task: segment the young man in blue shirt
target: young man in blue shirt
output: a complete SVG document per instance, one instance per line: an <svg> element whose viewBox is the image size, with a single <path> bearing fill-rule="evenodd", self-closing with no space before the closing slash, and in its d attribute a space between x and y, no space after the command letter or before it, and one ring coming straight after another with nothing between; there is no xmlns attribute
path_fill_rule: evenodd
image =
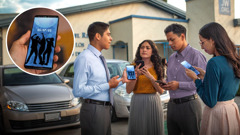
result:
<svg viewBox="0 0 240 135"><path fill-rule="evenodd" d="M74 72L75 72L73 84L73 92L74 96L79 97L83 97L84 101L81 108L80 115L81 131L81 135L111 135L111 108L112 100L111 88L117 87L119 83L123 79L118 79L120 76L116 76L111 79L109 77L109 72L107 67L106 62L102 55L101 51L104 49L106 50L109 49L112 39L109 28L108 24L101 22L95 22L90 24L88 28L88 34L90 42L88 48L81 53L76 59L74 63Z"/></svg>

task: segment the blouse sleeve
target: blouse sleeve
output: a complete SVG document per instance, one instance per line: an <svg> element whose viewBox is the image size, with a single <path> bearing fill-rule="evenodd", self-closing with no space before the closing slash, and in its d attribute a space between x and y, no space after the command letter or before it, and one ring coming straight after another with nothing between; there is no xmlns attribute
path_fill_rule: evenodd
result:
<svg viewBox="0 0 240 135"><path fill-rule="evenodd" d="M195 82L197 89L198 94L201 98L205 104L211 108L212 108L216 105L218 98L219 89L220 83L220 70L217 66L217 65L213 60L209 60L208 64L207 65L205 77L203 83L202 81L197 79Z"/></svg>

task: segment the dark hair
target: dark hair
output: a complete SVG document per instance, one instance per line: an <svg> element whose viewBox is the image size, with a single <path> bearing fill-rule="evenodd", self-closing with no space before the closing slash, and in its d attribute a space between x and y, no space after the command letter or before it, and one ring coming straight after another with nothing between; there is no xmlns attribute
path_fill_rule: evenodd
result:
<svg viewBox="0 0 240 135"><path fill-rule="evenodd" d="M167 65L166 58L162 58L162 65Z"/></svg>
<svg viewBox="0 0 240 135"><path fill-rule="evenodd" d="M205 25L199 30L199 34L204 38L210 40L208 39L212 39L215 43L215 46L216 50L221 56L225 56L226 57L228 62L233 66L234 72L237 78L240 78L240 56L237 54L236 47L229 37L225 29L219 24L215 22L212 22Z"/></svg>
<svg viewBox="0 0 240 135"><path fill-rule="evenodd" d="M103 36L103 33L109 28L109 24L102 22L95 22L91 24L90 24L87 31L89 39L89 41L92 41L94 38L97 32L98 33L102 36Z"/></svg>
<svg viewBox="0 0 240 135"><path fill-rule="evenodd" d="M186 28L183 26L179 24L173 24L169 25L168 27L166 27L164 31L165 33L166 34L170 32L172 32L177 35L178 35L178 37L182 34L184 34L185 35L185 39L186 37Z"/></svg>
<svg viewBox="0 0 240 135"><path fill-rule="evenodd" d="M157 75L157 79L159 80L163 78L162 74L162 70L161 57L160 57L156 46L154 42L150 40L146 40L142 41L139 45L135 55L134 63L136 63L137 60L142 60L142 57L140 55L140 49L142 45L144 42L148 42L150 45L152 49L152 54L151 59L150 57L152 64L153 62L154 68L155 70Z"/></svg>

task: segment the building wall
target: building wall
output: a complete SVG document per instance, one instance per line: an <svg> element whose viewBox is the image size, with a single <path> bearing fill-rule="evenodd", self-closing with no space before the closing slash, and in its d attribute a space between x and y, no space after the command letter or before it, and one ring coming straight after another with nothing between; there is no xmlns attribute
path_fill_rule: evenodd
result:
<svg viewBox="0 0 240 135"><path fill-rule="evenodd" d="M7 52L8 49L6 45L6 38L7 28L6 27L2 29L4 30L2 31L3 35L2 46L3 44L2 48L3 54L3 65L8 64L12 64L12 62L8 54L8 50Z"/></svg>
<svg viewBox="0 0 240 135"><path fill-rule="evenodd" d="M214 20L214 10L213 6L214 4L214 0L191 0L186 2L186 6L187 10L186 12L186 16L187 20L188 18L190 19L188 24L187 33L189 33L189 35L187 39L188 43L193 47L201 51L207 58L208 59L212 57L206 53L205 52L205 51L201 49L201 47L199 43L199 30L204 24L215 21Z"/></svg>
<svg viewBox="0 0 240 135"><path fill-rule="evenodd" d="M133 51L132 48L132 39L133 37L132 32L133 34L132 27L132 19L128 19L126 20L121 21L114 23L113 23L110 25L111 29L110 29L112 37L113 37L112 45L116 44L116 42L121 41L122 41L128 45L128 57L129 55L131 60L132 58L132 56L131 55ZM115 48L115 57L116 59L120 59L127 60L127 57L126 48Z"/></svg>
<svg viewBox="0 0 240 135"><path fill-rule="evenodd" d="M231 6L231 15L223 15L219 13L219 0L191 0L186 2L187 5L186 18L190 18L190 20L188 26L188 33L191 33L188 40L190 44L203 53L207 58L208 59L209 59L213 56L208 55L204 50L202 50L200 45L199 44L199 37L198 32L199 34L199 29L206 24L212 22L217 22L221 24L226 30L229 35L229 36L233 41L234 43L239 45L240 43L240 27L235 27L233 26L234 12L234 0L230 0Z"/></svg>
<svg viewBox="0 0 240 135"><path fill-rule="evenodd" d="M233 22L234 18L234 1L236 0L231 0L231 15L225 15L219 14L219 0L215 0L215 21L221 24L227 31L227 32L234 43L240 45L240 26L236 27L235 28Z"/></svg>
<svg viewBox="0 0 240 135"><path fill-rule="evenodd" d="M88 27L92 22L99 21L107 22L122 18L131 15L139 15L148 16L161 17L172 18L172 15L158 9L147 4L143 3L131 3L129 4L121 5L95 10L68 15L66 15L67 18L70 22L71 23L74 30L74 33L79 33L80 37L81 38L76 38L76 42L77 44L82 43L84 43L84 46L82 47L75 46L75 52L82 52L83 50L87 48L88 42L89 44L88 38L82 38L81 34L82 32L87 33L87 29ZM103 51L103 53L106 57L107 58L112 58L112 48L111 48L107 51ZM135 54L135 49L134 51L132 50L136 48L131 48L131 44L132 44L129 40L129 47L130 53L134 52ZM119 38L114 35L112 35L112 36L114 40L112 43L113 45L116 41L115 38ZM110 27L110 31L114 30L115 29L116 29L111 23ZM69 61L74 61L76 57L75 53L71 60ZM117 29L120 29L124 30L126 29L122 29L125 25L125 24L121 27ZM129 54L130 60L131 60L133 54ZM130 28L125 31L129 32L127 31L132 30ZM112 25L114 28L113 30Z"/></svg>
<svg viewBox="0 0 240 135"><path fill-rule="evenodd" d="M166 37L164 31L165 28L169 25L173 23L177 23L182 25L186 27L187 27L188 24L184 22L167 21L161 20L147 19L133 18L133 52L132 57L134 57L135 53L135 49L136 51L138 46L143 40L148 39L155 41L160 40L166 41ZM161 54L159 55L163 56L163 54Z"/></svg>

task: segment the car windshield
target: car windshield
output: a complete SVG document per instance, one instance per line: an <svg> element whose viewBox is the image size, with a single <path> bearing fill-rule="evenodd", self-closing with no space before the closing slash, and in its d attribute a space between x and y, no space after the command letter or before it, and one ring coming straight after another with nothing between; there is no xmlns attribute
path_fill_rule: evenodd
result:
<svg viewBox="0 0 240 135"><path fill-rule="evenodd" d="M36 76L28 74L24 72L17 68L5 68L3 71L3 85L6 86L23 85L43 84L54 84L63 83L62 81L55 73L50 75L42 76Z"/></svg>
<svg viewBox="0 0 240 135"><path fill-rule="evenodd" d="M108 62L107 64L110 74L110 76L111 78L115 76L119 75L119 77L122 77L122 74L127 64L128 65L131 63L127 62L121 62L117 63L113 62L114 63Z"/></svg>

